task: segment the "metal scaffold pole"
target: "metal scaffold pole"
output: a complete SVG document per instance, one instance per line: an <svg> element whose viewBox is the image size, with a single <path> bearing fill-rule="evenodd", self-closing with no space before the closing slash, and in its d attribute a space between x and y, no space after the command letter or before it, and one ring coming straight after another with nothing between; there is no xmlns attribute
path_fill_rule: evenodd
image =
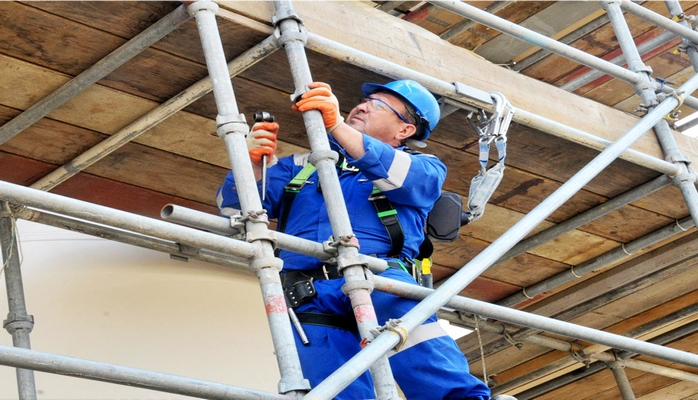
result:
<svg viewBox="0 0 698 400"><path fill-rule="evenodd" d="M616 141L608 147L535 208L527 214L506 232L464 266L443 284L403 317L401 326L409 331L419 324L445 304L523 238L536 226L576 193L618 157L626 149L647 132L678 105L680 99L668 97L656 107L649 111L647 115ZM324 385L333 386L346 379L346 375L351 373L356 374L354 370L367 361L370 362L397 344L398 338L394 335L382 334L358 354L314 390L325 389ZM690 93L698 88L698 75L688 80L679 90ZM698 358L679 351L680 358L692 365L698 365ZM573 325L571 329L564 331L570 336L579 337L577 330L589 329ZM668 349L656 348L648 349L655 355L664 354L661 350L671 351ZM543 331L552 327L553 321L549 324L544 324ZM530 320L521 324L528 325L534 322L531 315Z"/></svg>
<svg viewBox="0 0 698 400"><path fill-rule="evenodd" d="M596 57L571 46L566 45L537 32L523 27L491 14L458 0L433 0L429 2L452 12L490 27L574 61L578 62L617 78L635 85L642 82L642 78L638 76L635 72ZM655 14L626 0L622 2L624 8L637 11L639 16L685 36L692 37L698 33L667 19L653 18ZM684 104L698 110L698 100L688 95L684 99ZM667 93L676 93L674 89L659 84L655 81L652 86Z"/></svg>
<svg viewBox="0 0 698 400"><path fill-rule="evenodd" d="M240 195L240 202L248 239L255 250L250 266L259 279L281 377L279 384L279 392L290 396L301 395L309 388L309 382L304 379L289 320L279 273L282 267L282 261L274 256L273 242L274 238L273 232L268 229L269 222L256 189L256 182L247 149L245 138L249 128L243 115L239 113L216 21L218 5L211 1L198 1L189 5L189 11L196 20L207 65L211 79L218 115L216 119L218 135L225 141L233 172Z"/></svg>
<svg viewBox="0 0 698 400"><path fill-rule="evenodd" d="M698 367L698 355L647 342L562 321L518 310L460 296L455 296L446 300L445 305L452 308L496 320L533 328L543 331L583 340L613 348L646 355L691 366ZM426 299L436 294L440 289L434 290L376 276L374 280L376 289L417 300Z"/></svg>
<svg viewBox="0 0 698 400"><path fill-rule="evenodd" d="M613 374L621 394L623 400L635 400L636 398L633 391L629 380L627 375L625 371L625 365L623 361L615 360L617 361L608 362L607 365Z"/></svg>
<svg viewBox="0 0 698 400"><path fill-rule="evenodd" d="M371 340L374 335L371 331L379 325L370 295L373 288L366 271L362 257L358 252L358 243L353 233L336 170L338 154L331 150L323 120L319 111L312 110L304 113L303 116L312 152L309 160L317 169L322 191L338 252L337 260L339 268L346 282L342 289L350 299L361 337L366 340ZM292 6L290 1L274 1L276 11L274 21L288 58L296 90L292 96L295 99L307 90L309 84L313 82L305 52L306 32ZM364 366L363 372L369 365L378 399L397 399L398 395L391 369L386 355L387 349L383 354ZM335 396L359 375L341 381L329 387L324 391L312 390L309 395L313 398L328 399Z"/></svg>
<svg viewBox="0 0 698 400"><path fill-rule="evenodd" d="M643 102L642 106L647 109L651 109L659 104L659 99L655 91L651 76L652 70L644 64L635 44L631 33L623 14L620 1L606 1L602 3L606 10L630 69L638 75L639 80L634 86L636 92L640 95ZM695 222L698 222L698 191L695 186L696 176L688 167L690 159L681 153L672 134L667 119L660 119L654 127L658 139L667 160L681 167L681 173L673 178L673 184L679 188L684 198L689 211ZM687 95L694 90L679 92L676 97ZM679 102L675 108L669 114L677 110L681 103ZM676 27L685 28L673 22L672 22Z"/></svg>
<svg viewBox="0 0 698 400"><path fill-rule="evenodd" d="M7 319L3 321L3 326L12 337L13 345L19 348L30 349L30 334L34 325L33 316L27 314L21 270L18 240L16 233L16 221L8 202L2 201L0 205L0 246L2 250L2 268L0 268L0 274L4 273L6 286L9 309ZM19 398L23 400L37 399L34 375L34 370L17 368L16 373Z"/></svg>
<svg viewBox="0 0 698 400"><path fill-rule="evenodd" d="M460 107L467 109L469 104L486 109L493 108L491 96L487 92L458 83L450 83L413 70L309 32L307 48L338 59L342 59L351 64L397 79L412 79L419 82L432 92L445 97L447 103L451 105L451 98ZM600 151L609 146L611 142L580 130L529 112L518 107L512 120L541 131ZM666 174L671 177L675 176L681 172L678 167L668 162L632 149L626 149L619 158Z"/></svg>

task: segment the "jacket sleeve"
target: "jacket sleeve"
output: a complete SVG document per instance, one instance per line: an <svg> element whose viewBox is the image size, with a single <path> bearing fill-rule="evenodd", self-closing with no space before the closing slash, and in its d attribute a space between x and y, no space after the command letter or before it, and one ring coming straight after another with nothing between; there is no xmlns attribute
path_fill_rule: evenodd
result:
<svg viewBox="0 0 698 400"><path fill-rule="evenodd" d="M420 154L412 154L393 147L369 136L364 135L364 142L365 154L359 160L352 160L351 164L360 169L365 176L393 202L423 208L430 209L441 194L441 189L446 177L446 167L438 158L432 155Z"/></svg>
<svg viewBox="0 0 698 400"><path fill-rule="evenodd" d="M267 210L269 218L276 218L278 214L284 195L284 188L297 172L301 168L295 165L299 163L298 159L304 155L295 155L279 159L278 163L267 170L267 192L263 204L263 208ZM230 172L217 192L216 201L220 214L226 216L238 214L241 207L237 188L234 177L232 172ZM257 183L257 190L261 193L261 181Z"/></svg>

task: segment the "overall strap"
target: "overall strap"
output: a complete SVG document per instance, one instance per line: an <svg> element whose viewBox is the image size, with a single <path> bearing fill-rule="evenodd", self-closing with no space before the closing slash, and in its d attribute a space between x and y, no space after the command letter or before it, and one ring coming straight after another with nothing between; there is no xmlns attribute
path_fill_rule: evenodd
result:
<svg viewBox="0 0 698 400"><path fill-rule="evenodd" d="M287 224L288 218L292 204L295 198L307 181L310 176L316 171L316 167L308 162L304 167L285 187L285 192L280 215L278 219L278 223L277 232L284 232Z"/></svg>
<svg viewBox="0 0 698 400"><path fill-rule="evenodd" d="M368 199L374 204L379 219L386 229L391 242L391 247L387 257L395 258L399 258L404 244L404 233L398 218L397 212L388 198L378 188L374 186L373 190Z"/></svg>

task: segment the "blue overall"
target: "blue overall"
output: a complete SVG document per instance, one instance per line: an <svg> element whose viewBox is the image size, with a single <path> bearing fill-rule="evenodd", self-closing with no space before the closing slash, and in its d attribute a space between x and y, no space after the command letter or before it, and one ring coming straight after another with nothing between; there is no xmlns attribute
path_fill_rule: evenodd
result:
<svg viewBox="0 0 698 400"><path fill-rule="evenodd" d="M423 238L427 214L439 196L446 174L445 165L434 156L408 153L394 148L364 134L365 155L356 161L347 156L347 162L360 171L339 171L339 179L353 231L359 241L360 252L386 259L391 246L389 235L377 216L375 206L368 199L375 184L391 202L397 213L405 237L401 258L409 260L416 258ZM468 363L454 340L447 335L432 316L410 334L410 339L399 352L389 355L390 365L398 385L409 400L461 399L489 400L490 392L486 385L469 373ZM327 326L303 324L310 343L303 346L296 333L296 341L304 375L314 387L361 350L359 333ZM315 171L294 199L287 221L285 233L317 242L325 242L333 235L321 190ZM267 194L263 204L270 218L277 218L281 212L285 187L308 162L306 154L282 158L267 171ZM295 312L314 312L354 318L350 300L341 290L344 278L314 281L317 295L297 308ZM416 305L415 301L374 290L371 296L380 326L388 320L401 317ZM371 376L367 371L335 398L344 400L375 399ZM320 260L282 249L279 256L284 260L284 271L317 269L323 264ZM226 208L240 208L232 172L218 191L217 201L221 212L227 215ZM416 285L412 276L403 270L390 268L379 275ZM341 150L333 143L335 150Z"/></svg>

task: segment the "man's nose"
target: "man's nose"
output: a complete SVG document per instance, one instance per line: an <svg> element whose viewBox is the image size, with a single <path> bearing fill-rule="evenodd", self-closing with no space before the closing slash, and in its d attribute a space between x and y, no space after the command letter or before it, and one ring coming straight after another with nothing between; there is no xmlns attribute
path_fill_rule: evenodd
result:
<svg viewBox="0 0 698 400"><path fill-rule="evenodd" d="M355 110L358 112L362 112L364 113L368 112L369 106L369 102L364 102L360 103L355 106Z"/></svg>

